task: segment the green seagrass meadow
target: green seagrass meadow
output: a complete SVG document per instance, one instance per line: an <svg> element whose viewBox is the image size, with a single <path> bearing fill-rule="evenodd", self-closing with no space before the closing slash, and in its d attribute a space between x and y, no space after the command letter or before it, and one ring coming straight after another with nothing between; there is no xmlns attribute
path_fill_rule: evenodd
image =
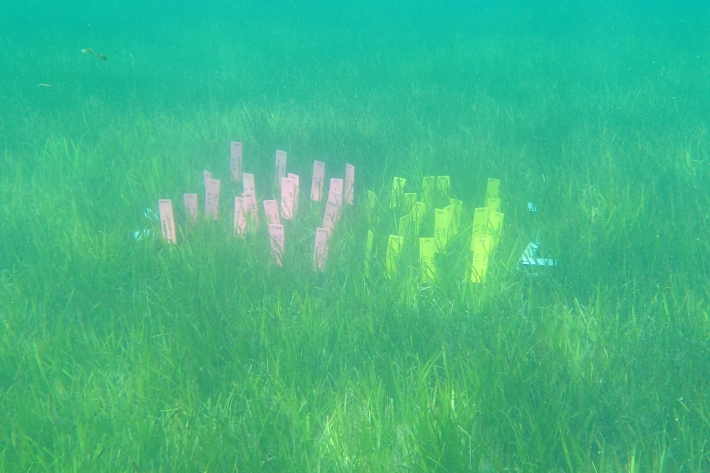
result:
<svg viewBox="0 0 710 473"><path fill-rule="evenodd" d="M500 28L452 13L446 23L403 14L395 26L394 7L374 6L368 11L342 5L316 13L224 11L180 19L110 29L106 18L68 30L8 28L0 37L0 472L567 472L707 472L710 468L710 160L710 64L707 27L650 16L646 28L602 15L598 28L584 22L569 30L536 28L525 20ZM451 175L451 194L463 201L462 230L437 257L438 277L432 285L419 283L416 241L405 243L401 272L390 281L384 275L386 236L397 233L397 217L386 200L394 175L406 178L414 193L425 175ZM258 199L271 198L275 149L288 151L288 171L301 175L300 217L287 224L283 268L274 265L265 229L242 240L233 236L233 199L241 190L229 180L229 140L244 143L244 171L255 173ZM356 166L355 205L346 207L331 242L326 272L313 271L313 240L325 206L308 200L313 159L326 162L326 178L343 176L346 162ZM472 209L482 206L488 177L500 178L504 229L484 284L469 282ZM222 181L219 220L186 224L181 194L195 191L204 210L203 168ZM144 213L162 198L172 199L178 226L178 245L167 245ZM518 258L539 232L542 253L560 264L537 272L519 271ZM369 278L364 274L367 229L375 232L375 253ZM365 191L378 194L377 225L367 223ZM154 236L135 239L132 233L152 228ZM108 60L80 53L87 46Z"/></svg>

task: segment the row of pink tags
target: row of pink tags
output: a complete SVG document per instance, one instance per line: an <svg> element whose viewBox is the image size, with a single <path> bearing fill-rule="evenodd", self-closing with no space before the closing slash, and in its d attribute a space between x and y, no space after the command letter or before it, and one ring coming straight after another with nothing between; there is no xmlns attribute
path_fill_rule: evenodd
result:
<svg viewBox="0 0 710 473"><path fill-rule="evenodd" d="M284 252L284 229L280 219L292 220L298 211L298 203L300 183L298 175L286 173L287 152L277 149L275 163L276 171L274 181L276 188L280 188L280 202L276 200L262 200L271 242L272 254L277 265L281 266ZM352 206L355 174L355 167L347 163L344 179L331 178L322 226L316 230L313 261L316 271L324 272L328 254L328 240L341 215L343 201ZM243 193L235 198L234 207L234 235L243 238L250 226L259 224L259 218L254 180L254 174L242 173L242 142L231 141L231 181L242 182ZM205 200L205 215L209 218L217 221L220 190L220 181L212 178L210 172L204 170ZM177 237L171 199L159 199L158 204L162 235L168 243L177 244ZM310 200L321 202L325 177L325 162L314 161ZM183 200L188 220L196 222L198 218L198 194L183 194Z"/></svg>

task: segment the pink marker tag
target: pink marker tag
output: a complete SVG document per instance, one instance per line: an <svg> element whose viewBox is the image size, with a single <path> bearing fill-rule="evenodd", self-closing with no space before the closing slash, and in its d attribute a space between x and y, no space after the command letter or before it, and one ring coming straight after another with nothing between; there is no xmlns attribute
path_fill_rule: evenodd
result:
<svg viewBox="0 0 710 473"><path fill-rule="evenodd" d="M230 161L231 173L231 180L234 182L238 182L242 180L242 142L231 141L231 146L230 151L231 157Z"/></svg>
<svg viewBox="0 0 710 473"><path fill-rule="evenodd" d="M344 190L345 202L350 205L354 204L353 203L354 190L355 172L355 167L352 165L346 163L345 179Z"/></svg>
<svg viewBox="0 0 710 473"><path fill-rule="evenodd" d="M325 270L328 254L328 245L329 231L325 228L317 228L316 233L314 251L314 270L324 272Z"/></svg>
<svg viewBox="0 0 710 473"><path fill-rule="evenodd" d="M267 219L267 224L272 225L276 224L276 225L280 224L279 213L278 208L278 204L276 200L264 200L263 203L264 209Z"/></svg>
<svg viewBox="0 0 710 473"><path fill-rule="evenodd" d="M293 179L289 178L281 178L281 211L284 219L289 220L293 219L294 213L295 189L295 183Z"/></svg>
<svg viewBox="0 0 710 473"><path fill-rule="evenodd" d="M276 173L274 183L277 188L281 183L281 179L286 176L287 152L280 150L276 150L275 164L276 168Z"/></svg>
<svg viewBox="0 0 710 473"><path fill-rule="evenodd" d="M185 208L186 216L188 221L197 222L198 216L198 198L197 194L189 194L187 193L183 195L183 201Z"/></svg>
<svg viewBox="0 0 710 473"><path fill-rule="evenodd" d="M251 192L244 192L242 195L243 202L246 210L248 221L249 222L255 225L258 225L259 219L256 200L254 193L250 191Z"/></svg>
<svg viewBox="0 0 710 473"><path fill-rule="evenodd" d="M243 173L243 192L255 192L254 175L249 173Z"/></svg>
<svg viewBox="0 0 710 473"><path fill-rule="evenodd" d="M177 244L175 224L174 221L172 203L170 199L160 199L158 202L161 230L163 236L168 243Z"/></svg>
<svg viewBox="0 0 710 473"><path fill-rule="evenodd" d="M331 178L330 181L329 196L329 200L331 197L331 193L334 194L336 203L340 206L342 206L343 198L342 200L343 194L343 188L344 186L343 179L335 178Z"/></svg>
<svg viewBox="0 0 710 473"><path fill-rule="evenodd" d="M284 252L284 227L279 224L270 224L268 228L271 244L272 254L274 258L277 265L282 267L282 259Z"/></svg>
<svg viewBox="0 0 710 473"><path fill-rule="evenodd" d="M205 183L207 182L207 180L211 179L211 173L209 171L203 170L203 175Z"/></svg>
<svg viewBox="0 0 710 473"><path fill-rule="evenodd" d="M234 230L235 236L241 237L243 238L245 236L247 227L247 207L244 198L240 197L235 197L234 220Z"/></svg>
<svg viewBox="0 0 710 473"><path fill-rule="evenodd" d="M287 177L294 181L294 199L293 216L295 216L298 211L298 207L300 188L300 180L299 176L295 174L289 173Z"/></svg>
<svg viewBox="0 0 710 473"><path fill-rule="evenodd" d="M328 230L330 234L333 231L337 222L339 221L340 215L340 207L337 202L337 197L332 189L329 193L329 198L327 202L322 227Z"/></svg>
<svg viewBox="0 0 710 473"><path fill-rule="evenodd" d="M206 196L205 201L205 212L207 217L217 221L218 217L219 196L220 190L220 180L208 179L205 183L205 192Z"/></svg>
<svg viewBox="0 0 710 473"><path fill-rule="evenodd" d="M311 200L319 202L322 200L323 186L324 182L325 170L325 163L318 161L314 161L313 176L312 183L311 196Z"/></svg>

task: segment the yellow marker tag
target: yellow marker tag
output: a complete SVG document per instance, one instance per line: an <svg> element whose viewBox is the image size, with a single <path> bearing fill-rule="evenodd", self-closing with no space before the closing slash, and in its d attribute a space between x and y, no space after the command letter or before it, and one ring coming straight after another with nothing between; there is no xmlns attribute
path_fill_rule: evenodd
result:
<svg viewBox="0 0 710 473"><path fill-rule="evenodd" d="M365 273L365 275L368 279L370 276L370 266L372 255L372 251L374 239L374 235L372 231L368 230L366 245Z"/></svg>
<svg viewBox="0 0 710 473"><path fill-rule="evenodd" d="M504 218L504 214L499 212L491 212L489 216L487 232L492 245L491 250L492 255L496 250L499 242Z"/></svg>
<svg viewBox="0 0 710 473"><path fill-rule="evenodd" d="M403 211L408 213L412 211L413 206L417 199L417 194L415 193L404 193L403 196Z"/></svg>
<svg viewBox="0 0 710 473"><path fill-rule="evenodd" d="M370 210L375 210L377 206L377 197L376 195L373 191L369 190L367 192L367 208Z"/></svg>
<svg viewBox="0 0 710 473"><path fill-rule="evenodd" d="M404 237L396 235L389 235L388 244L386 254L386 277L391 281L398 273L402 249L404 242Z"/></svg>
<svg viewBox="0 0 710 473"><path fill-rule="evenodd" d="M393 182L392 191L390 197L390 208L396 208L401 202L404 188L406 183L406 179L397 177L394 177Z"/></svg>
<svg viewBox="0 0 710 473"><path fill-rule="evenodd" d="M398 234L400 236L406 236L410 233L411 227L411 216L408 214L399 219Z"/></svg>
<svg viewBox="0 0 710 473"><path fill-rule="evenodd" d="M484 282L487 271L489 257L491 245L491 240L488 238L475 238L473 245L473 258L471 276L471 282L476 283L480 283Z"/></svg>
<svg viewBox="0 0 710 473"><path fill-rule="evenodd" d="M437 252L437 246L435 238L420 238L420 252L421 282L424 283L433 281L436 277L435 256Z"/></svg>
<svg viewBox="0 0 710 473"><path fill-rule="evenodd" d="M426 213L426 204L423 202L416 202L412 208L411 216L411 220L414 226L414 234L418 235L420 231L422 221Z"/></svg>
<svg viewBox="0 0 710 473"><path fill-rule="evenodd" d="M460 200L452 198L448 200L453 208L453 212L451 222L451 228L452 236L456 235L461 227L460 225L462 208L463 202Z"/></svg>
<svg viewBox="0 0 710 473"><path fill-rule="evenodd" d="M482 207L480 208L476 208L474 212L473 229L473 233L471 245L471 250L473 251L476 238L487 237L488 233L488 220L489 222L490 209L486 207Z"/></svg>
<svg viewBox="0 0 710 473"><path fill-rule="evenodd" d="M437 180L436 176L426 176L423 178L422 189L422 202L428 205L432 204L432 195L435 191L437 186Z"/></svg>
<svg viewBox="0 0 710 473"><path fill-rule="evenodd" d="M451 206L441 209L435 209L435 239L439 250L443 249L446 245L449 239L450 225L452 210Z"/></svg>
<svg viewBox="0 0 710 473"><path fill-rule="evenodd" d="M500 179L492 178L488 178L487 183L487 197L491 197L495 198L499 197L500 183L501 183Z"/></svg>
<svg viewBox="0 0 710 473"><path fill-rule="evenodd" d="M437 176L437 189L440 195L446 198L448 198L450 190L450 176Z"/></svg>
<svg viewBox="0 0 710 473"><path fill-rule="evenodd" d="M488 178L487 182L486 197L485 195L486 206L488 206L487 202L491 199L499 198L500 183L500 179Z"/></svg>
<svg viewBox="0 0 710 473"><path fill-rule="evenodd" d="M495 212L499 212L501 208L501 199L499 198L493 198L491 199L487 199L486 201L486 205L484 205L490 209L490 210Z"/></svg>

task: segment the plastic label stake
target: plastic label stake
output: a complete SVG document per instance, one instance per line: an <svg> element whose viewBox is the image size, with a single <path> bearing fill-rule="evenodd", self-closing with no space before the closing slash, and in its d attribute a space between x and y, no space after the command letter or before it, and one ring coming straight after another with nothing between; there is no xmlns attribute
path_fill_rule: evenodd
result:
<svg viewBox="0 0 710 473"><path fill-rule="evenodd" d="M247 205L244 198L240 197L235 197L234 220L234 229L235 237L242 237L242 238L246 235L247 225L247 214L248 212Z"/></svg>
<svg viewBox="0 0 710 473"><path fill-rule="evenodd" d="M252 225L258 225L260 220L259 219L256 200L254 193L250 191L242 193L243 203L244 203L247 214L248 223Z"/></svg>
<svg viewBox="0 0 710 473"><path fill-rule="evenodd" d="M435 231L434 236L438 249L441 250L447 245L449 237L452 209L450 206L443 209L435 209Z"/></svg>
<svg viewBox="0 0 710 473"><path fill-rule="evenodd" d="M354 192L355 172L355 167L350 164L346 164L345 179L344 191L345 201L348 205L353 205Z"/></svg>
<svg viewBox="0 0 710 473"><path fill-rule="evenodd" d="M311 194L311 200L321 202L322 198L324 181L325 173L325 163L318 161L314 161Z"/></svg>
<svg viewBox="0 0 710 473"><path fill-rule="evenodd" d="M296 189L294 180L288 176L281 179L281 212L284 219L289 220L293 219L295 203L295 195Z"/></svg>
<svg viewBox="0 0 710 473"><path fill-rule="evenodd" d="M399 219L398 230L398 235L405 237L411 232L411 214L406 214Z"/></svg>
<svg viewBox="0 0 710 473"><path fill-rule="evenodd" d="M370 268L371 264L372 254L374 239L374 235L372 231L368 230L367 238L366 242L365 265L365 274L366 278L370 278Z"/></svg>
<svg viewBox="0 0 710 473"><path fill-rule="evenodd" d="M336 200L335 201L339 207L342 207L343 199L343 190L344 184L343 179L335 178L330 178L329 196L329 200L331 197L331 193L333 194Z"/></svg>
<svg viewBox="0 0 710 473"><path fill-rule="evenodd" d="M317 228L316 232L314 250L314 270L321 272L325 271L326 264L328 256L328 245L329 231L325 228Z"/></svg>
<svg viewBox="0 0 710 473"><path fill-rule="evenodd" d="M249 173L243 173L243 192L251 192L255 193L255 184L254 175Z"/></svg>
<svg viewBox="0 0 710 473"><path fill-rule="evenodd" d="M499 199L500 183L500 179L488 178L487 183L486 193L485 200L485 206L490 208L489 202L493 199ZM496 206L496 211L500 210L499 203L497 208Z"/></svg>
<svg viewBox="0 0 710 473"><path fill-rule="evenodd" d="M403 209L405 212L410 213L417 199L417 194L415 193L403 193L402 198Z"/></svg>
<svg viewBox="0 0 710 473"><path fill-rule="evenodd" d="M453 208L451 220L451 235L454 236L458 233L461 226L461 216L463 204L461 200L451 198L449 199L450 203Z"/></svg>
<svg viewBox="0 0 710 473"><path fill-rule="evenodd" d="M197 194L183 194L183 202L185 209L187 220L193 222L193 223L197 222L198 216L198 198Z"/></svg>
<svg viewBox="0 0 710 473"><path fill-rule="evenodd" d="M501 199L499 198L492 198L490 199L486 199L486 207L487 207L493 212L499 212L501 208Z"/></svg>
<svg viewBox="0 0 710 473"><path fill-rule="evenodd" d="M474 249L474 245L476 238L483 238L487 237L488 233L488 224L490 212L490 208L486 207L482 207L474 209L473 232L471 246L471 251L475 250Z"/></svg>
<svg viewBox="0 0 710 473"><path fill-rule="evenodd" d="M275 163L276 171L274 183L277 188L281 183L282 178L286 177L287 152L280 150L276 150Z"/></svg>
<svg viewBox="0 0 710 473"><path fill-rule="evenodd" d="M267 225L279 225L280 223L278 207L278 204L276 200L264 200L263 203L264 211L267 218Z"/></svg>
<svg viewBox="0 0 710 473"><path fill-rule="evenodd" d="M205 212L206 216L214 220L218 220L219 195L220 191L220 181L213 179L207 179L205 183L206 185Z"/></svg>
<svg viewBox="0 0 710 473"><path fill-rule="evenodd" d="M450 188L450 176L437 176L437 190L440 195L445 198L449 198Z"/></svg>
<svg viewBox="0 0 710 473"><path fill-rule="evenodd" d="M329 193L329 197L326 206L323 222L322 228L328 229L329 233L333 231L337 222L339 221L340 215L340 207L338 204L338 198L334 191L331 189Z"/></svg>
<svg viewBox="0 0 710 473"><path fill-rule="evenodd" d="M471 282L476 283L483 283L486 275L491 246L491 240L488 238L475 238L473 245L473 258L471 276Z"/></svg>
<svg viewBox="0 0 710 473"><path fill-rule="evenodd" d="M422 201L427 205L433 205L432 195L436 191L437 185L437 180L436 176L424 176L422 184Z"/></svg>
<svg viewBox="0 0 710 473"><path fill-rule="evenodd" d="M412 208L411 214L411 218L414 225L414 234L419 236L422 221L426 213L427 208L426 203L422 202L415 202Z"/></svg>
<svg viewBox="0 0 710 473"><path fill-rule="evenodd" d="M170 199L158 199L159 215L162 235L169 244L176 244L177 242L175 225L173 213L172 202Z"/></svg>
<svg viewBox="0 0 710 473"><path fill-rule="evenodd" d="M497 249L499 242L504 218L504 214L499 212L494 212L492 210L489 216L488 229L488 237L491 241L491 249L490 247L491 254L494 254Z"/></svg>
<svg viewBox="0 0 710 473"><path fill-rule="evenodd" d="M436 240L435 238L420 238L420 246L419 244L420 254L421 283L433 282L436 276L435 257L438 250Z"/></svg>
<svg viewBox="0 0 710 473"><path fill-rule="evenodd" d="M404 237L397 235L389 235L386 256L386 277L390 280L394 279L397 275L399 271L400 262L404 241Z"/></svg>
<svg viewBox="0 0 710 473"><path fill-rule="evenodd" d="M234 182L238 182L242 180L242 142L231 141L230 152L230 157L231 179Z"/></svg>
<svg viewBox="0 0 710 473"><path fill-rule="evenodd" d="M396 208L401 205L404 188L406 184L406 178L394 177L393 180L392 190L390 196L390 208L392 209Z"/></svg>
<svg viewBox="0 0 710 473"><path fill-rule="evenodd" d="M298 213L299 204L300 186L300 177L295 174L289 173L288 178L294 180L294 200L293 213L292 218Z"/></svg>
<svg viewBox="0 0 710 473"><path fill-rule="evenodd" d="M277 265L278 266L282 266L282 261L284 253L284 227L279 224L269 224L268 228L271 244L272 254Z"/></svg>

